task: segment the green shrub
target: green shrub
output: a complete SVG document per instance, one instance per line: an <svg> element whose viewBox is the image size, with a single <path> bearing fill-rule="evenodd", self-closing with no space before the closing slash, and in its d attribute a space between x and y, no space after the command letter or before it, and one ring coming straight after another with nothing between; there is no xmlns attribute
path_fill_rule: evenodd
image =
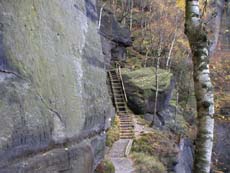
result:
<svg viewBox="0 0 230 173"><path fill-rule="evenodd" d="M115 169L113 164L110 160L106 160L106 159L102 161L98 166L95 171L95 173L115 173Z"/></svg>
<svg viewBox="0 0 230 173"><path fill-rule="evenodd" d="M113 143L119 139L119 135L120 131L119 126L119 120L117 116L115 116L115 118L113 122L112 123L111 128L107 131L106 142L106 146L107 146L111 147Z"/></svg>
<svg viewBox="0 0 230 173"><path fill-rule="evenodd" d="M136 173L166 173L166 169L164 165L156 158L153 156L148 155L144 153L133 153L132 156L133 159L135 164L135 169Z"/></svg>

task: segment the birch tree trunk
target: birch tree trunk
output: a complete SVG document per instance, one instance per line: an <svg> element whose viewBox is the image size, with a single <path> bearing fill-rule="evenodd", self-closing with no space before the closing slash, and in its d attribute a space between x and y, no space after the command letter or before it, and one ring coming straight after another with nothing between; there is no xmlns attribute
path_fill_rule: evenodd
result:
<svg viewBox="0 0 230 173"><path fill-rule="evenodd" d="M178 24L177 17L176 15L176 27L172 42L170 48L166 63L166 69L169 69L169 63L171 59L171 56L174 45L176 40L178 28Z"/></svg>
<svg viewBox="0 0 230 173"><path fill-rule="evenodd" d="M131 0L130 9L130 31L132 31L133 19L133 7L134 3L133 0Z"/></svg>
<svg viewBox="0 0 230 173"><path fill-rule="evenodd" d="M214 106L213 89L210 77L209 66L209 42L205 28L202 23L200 17L199 4L199 0L186 0L186 9L185 30L185 34L187 35L192 53L193 57L193 66L194 70L193 73L195 93L197 103L198 125L198 132L196 141L194 169L193 172L196 173L210 173L213 142L214 120L213 116L214 114Z"/></svg>

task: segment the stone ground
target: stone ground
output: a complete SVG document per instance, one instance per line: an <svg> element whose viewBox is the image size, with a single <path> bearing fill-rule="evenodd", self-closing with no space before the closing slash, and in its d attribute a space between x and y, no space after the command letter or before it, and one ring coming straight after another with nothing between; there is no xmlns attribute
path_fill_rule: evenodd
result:
<svg viewBox="0 0 230 173"><path fill-rule="evenodd" d="M125 150L127 145L129 141L129 139L120 139L114 143L108 154L108 156L112 162L115 168L115 173L135 173L133 162L130 157L125 157ZM151 132L152 129L143 125L142 126L134 116L134 126L135 136L137 137L141 135L139 134Z"/></svg>
<svg viewBox="0 0 230 173"><path fill-rule="evenodd" d="M134 173L134 169L132 160L129 157L125 157L125 149L128 143L129 139L120 139L114 143L109 153L109 156L115 168L115 173Z"/></svg>

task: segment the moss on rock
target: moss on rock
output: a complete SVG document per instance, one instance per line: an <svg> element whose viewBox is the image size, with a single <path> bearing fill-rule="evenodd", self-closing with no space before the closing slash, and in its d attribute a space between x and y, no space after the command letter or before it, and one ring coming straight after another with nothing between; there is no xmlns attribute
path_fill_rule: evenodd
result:
<svg viewBox="0 0 230 173"><path fill-rule="evenodd" d="M129 102L128 103L130 107L134 112L138 114L153 113L154 111L154 106L156 87L155 75L156 69L152 67L147 67L149 68L142 68L135 70L132 71L128 69L122 69L122 75L124 80L125 88ZM158 84L159 89L158 102L157 107L157 111L159 111L165 108L170 103L168 103L170 99L173 86L172 83L172 74L169 72L165 70L161 69L158 70L159 82L159 86Z"/></svg>
<svg viewBox="0 0 230 173"><path fill-rule="evenodd" d="M152 90L156 90L155 77L155 73L156 69L152 67L147 67L149 68L143 68L133 71L128 70L130 69L122 69L122 75L130 82L138 88L144 91L148 92ZM159 91L162 91L168 88L169 87L172 75L171 73L165 70L161 69L158 70L159 82ZM145 96L149 96L147 92Z"/></svg>

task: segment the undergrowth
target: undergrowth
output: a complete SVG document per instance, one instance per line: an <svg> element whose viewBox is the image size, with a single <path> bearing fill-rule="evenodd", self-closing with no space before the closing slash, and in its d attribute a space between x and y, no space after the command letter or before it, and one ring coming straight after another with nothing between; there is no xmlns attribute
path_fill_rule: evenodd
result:
<svg viewBox="0 0 230 173"><path fill-rule="evenodd" d="M104 159L98 166L95 171L95 173L115 173L115 169L113 164L110 160Z"/></svg>
<svg viewBox="0 0 230 173"><path fill-rule="evenodd" d="M111 128L107 131L106 142L106 146L111 147L113 143L119 139L119 130L120 132L119 125L119 120L117 116L116 115L112 123Z"/></svg>
<svg viewBox="0 0 230 173"><path fill-rule="evenodd" d="M148 155L144 153L138 152L133 152L131 156L134 161L136 170L135 168L136 173L166 173L166 169L165 167L156 157Z"/></svg>

